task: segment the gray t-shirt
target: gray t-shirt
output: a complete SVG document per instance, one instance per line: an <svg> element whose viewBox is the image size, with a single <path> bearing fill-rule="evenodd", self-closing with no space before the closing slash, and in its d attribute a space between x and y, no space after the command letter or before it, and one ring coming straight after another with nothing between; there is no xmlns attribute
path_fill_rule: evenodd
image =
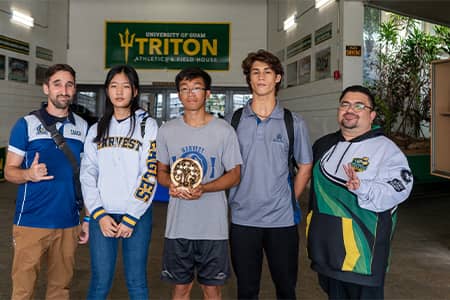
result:
<svg viewBox="0 0 450 300"><path fill-rule="evenodd" d="M244 162L241 168L241 180L238 186L231 189L229 200L231 211L231 220L233 224L258 227L271 228L291 226L295 224L292 203L292 197L289 179L288 157L289 143L284 117L284 111L279 102L269 117L263 121L259 120L251 108L251 100L244 108L237 131L242 157ZM307 164L312 162L312 150L307 127L302 117L293 112L294 137L293 154L298 164ZM226 118L231 121L231 115Z"/></svg>
<svg viewBox="0 0 450 300"><path fill-rule="evenodd" d="M202 183L210 182L220 177L224 172L232 169L241 164L242 160L236 134L233 128L223 120L214 117L209 123L202 127L197 128L187 125L181 117L166 123L160 128L157 138L157 160L164 164L171 166L178 158L187 157L196 159L202 166L204 172ZM186 200L170 197L168 208L165 237L170 239L181 238L196 240L223 240L228 239L227 199L224 191L204 193L199 200Z"/></svg>

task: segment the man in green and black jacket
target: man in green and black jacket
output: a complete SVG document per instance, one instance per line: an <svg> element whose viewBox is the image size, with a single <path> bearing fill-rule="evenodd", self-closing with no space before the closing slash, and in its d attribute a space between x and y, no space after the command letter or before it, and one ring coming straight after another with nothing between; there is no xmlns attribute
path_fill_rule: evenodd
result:
<svg viewBox="0 0 450 300"><path fill-rule="evenodd" d="M340 97L337 118L341 130L318 139L313 146L314 163L309 212L307 218L307 227L308 255L311 260L311 267L319 274L319 283L330 299L384 299L384 279L389 260L391 240L396 222L397 206L408 198L413 184L413 178L405 156L391 140L384 136L381 129L372 129L372 123L376 115L374 108L374 99L369 90L361 86L350 86L344 90Z"/></svg>

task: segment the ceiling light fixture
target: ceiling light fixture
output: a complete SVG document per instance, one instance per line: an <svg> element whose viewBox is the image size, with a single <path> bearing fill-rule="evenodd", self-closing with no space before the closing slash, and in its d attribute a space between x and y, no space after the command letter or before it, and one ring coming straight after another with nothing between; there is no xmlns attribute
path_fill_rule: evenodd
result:
<svg viewBox="0 0 450 300"><path fill-rule="evenodd" d="M34 26L34 18L33 18L30 16L23 13L17 11L13 9L12 12L11 21L13 22L27 27L30 28Z"/></svg>
<svg viewBox="0 0 450 300"><path fill-rule="evenodd" d="M286 19L283 23L283 27L284 31L287 31L293 27L296 23L296 16L294 13L293 15Z"/></svg>
<svg viewBox="0 0 450 300"><path fill-rule="evenodd" d="M324 7L335 1L336 0L315 0L315 8L320 9L318 8Z"/></svg>

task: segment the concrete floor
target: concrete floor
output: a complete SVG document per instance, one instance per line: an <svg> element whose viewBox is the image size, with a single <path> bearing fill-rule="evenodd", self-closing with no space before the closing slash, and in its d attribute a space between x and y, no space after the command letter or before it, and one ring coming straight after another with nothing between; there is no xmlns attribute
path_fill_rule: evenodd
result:
<svg viewBox="0 0 450 300"><path fill-rule="evenodd" d="M441 184L432 184L415 187L411 198L400 207L399 216L399 221L393 245L393 252L391 269L387 276L385 294L387 299L450 299L450 218L448 214L450 210L450 183ZM3 238L0 241L0 299L10 299L11 283L10 275L12 251L11 240L11 227L14 205L16 186L2 181L0 185L0 213L2 220L0 227L0 233ZM154 221L148 268L151 299L170 299L171 286L159 280L162 250L162 245L167 204L163 203L154 203ZM325 295L318 286L315 273L310 270L304 243L304 222L301 226L301 251L299 256L300 264L298 287L298 299L326 299ZM77 254L77 261L72 290L72 299L84 299L89 282L89 259L88 246L84 245L79 247ZM121 265L119 261L113 288L110 294L110 299L128 299ZM275 295L268 271L264 267L261 289L260 299L274 299ZM223 289L223 299L235 299L236 282L233 276ZM45 292L45 282L42 275L38 281L35 295L35 299L42 299ZM201 292L196 284L192 293L192 299L201 299ZM306 207L306 197L301 200L304 211Z"/></svg>

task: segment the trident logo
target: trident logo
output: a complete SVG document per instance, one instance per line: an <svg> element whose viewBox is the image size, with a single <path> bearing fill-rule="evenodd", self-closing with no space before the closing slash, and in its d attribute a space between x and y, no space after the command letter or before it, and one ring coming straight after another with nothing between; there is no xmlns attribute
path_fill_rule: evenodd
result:
<svg viewBox="0 0 450 300"><path fill-rule="evenodd" d="M128 49L133 46L135 36L134 32L131 36L131 38L129 41L129 32L128 27L125 32L125 40L123 34L119 33L120 41L120 46L123 48L125 48L125 63L128 63Z"/></svg>

